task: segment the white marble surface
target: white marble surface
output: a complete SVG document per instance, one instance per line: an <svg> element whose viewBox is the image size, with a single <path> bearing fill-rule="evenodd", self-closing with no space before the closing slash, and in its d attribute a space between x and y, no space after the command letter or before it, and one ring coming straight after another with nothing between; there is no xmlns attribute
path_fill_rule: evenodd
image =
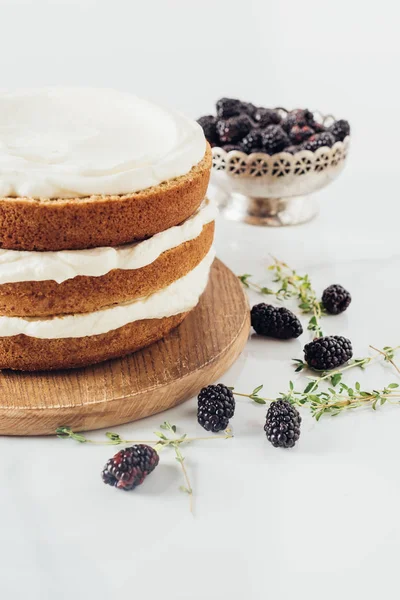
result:
<svg viewBox="0 0 400 600"><path fill-rule="evenodd" d="M343 594L343 588L358 590L356 597L372 597L382 591L382 578L389 582L396 570L400 536L396 507L400 484L398 464L400 408L387 406L375 413L369 409L315 422L305 410L302 434L296 449L283 451L272 448L262 432L266 408L239 400L232 424L235 436L233 440L196 443L184 448L195 497L195 517L188 512L188 498L178 490L182 476L171 452L162 453L160 466L136 492L126 494L103 485L98 473L115 448L83 445L57 439L0 439L0 512L2 516L0 552L1 584L11 598L89 597L100 598L139 593L141 598L194 599L229 597L233 599L265 597L266 582L271 595L282 598L305 597L331 599ZM326 332L344 334L353 340L356 356L365 356L370 343L379 346L400 343L398 312L400 255L397 228L398 208L391 198L381 201L378 212L360 210L360 203L348 198L352 177L350 166L335 184L320 193L321 211L319 218L305 226L277 230L256 228L218 221L217 253L236 273L251 272L260 281L269 281L265 270L270 252L310 275L318 291L331 282L339 282L351 290L354 300L345 315L325 319ZM302 346L310 338L306 332L298 341L276 342L252 337L241 357L222 380L246 392L262 382L268 397L286 389L289 378L296 379L289 359L302 356ZM168 413L115 429L131 439L147 438L165 417L178 425L180 431L196 435L204 434L195 417L196 403L194 399ZM353 382L355 377L373 388L397 379L391 368L376 365L363 373L350 372L346 379ZM367 202L370 186L359 182L359 196Z"/></svg>
<svg viewBox="0 0 400 600"><path fill-rule="evenodd" d="M195 517L190 516L187 497L178 490L182 476L172 454L166 451L156 472L136 492L124 494L101 484L100 470L114 448L84 445L57 439L0 439L0 596L12 600L139 598L143 600L230 600L371 598L396 595L400 529L397 506L400 489L399 450L400 407L385 406L377 412L361 410L317 423L305 411L301 439L293 451L274 450L263 434L265 407L237 401L233 440L194 444L184 449L195 495ZM317 0L274 2L249 0L245 7L239 0L163 1L148 2L92 0L0 0L2 20L0 59L3 86L79 85L108 86L140 94L197 116L211 111L216 97L233 94L265 105L309 106L350 119L354 133L348 166L338 180L320 193L321 213L316 220L298 228L270 230L219 221L217 235L217 253L236 273L249 272L262 282L270 252L310 275L318 291L336 281L351 289L354 301L345 315L326 319L326 331L350 336L357 356L365 355L369 345L399 344L400 261L398 172L397 73L400 56L397 27L400 7L391 0L363 4L341 0L325 7ZM293 374L290 358L301 357L306 334L298 340L282 343L251 338L244 353L222 380L246 392L261 382L269 396L284 390ZM203 435L195 417L195 399L172 411L116 430L133 438L147 437L166 417L186 433ZM377 365L345 379L376 387L396 379L393 369Z"/></svg>

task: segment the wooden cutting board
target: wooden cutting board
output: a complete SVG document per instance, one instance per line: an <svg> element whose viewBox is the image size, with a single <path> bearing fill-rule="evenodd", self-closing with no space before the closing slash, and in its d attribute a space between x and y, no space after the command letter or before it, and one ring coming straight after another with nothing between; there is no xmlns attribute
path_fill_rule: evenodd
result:
<svg viewBox="0 0 400 600"><path fill-rule="evenodd" d="M209 284L198 305L181 325L164 339L130 356L89 367L67 371L28 373L6 371L0 372L0 435L30 435L53 434L58 426L69 425L76 431L108 427L136 420L168 409L197 394L201 387L217 380L234 362L245 346L248 336L250 323L247 299L236 276L217 258L213 265Z"/></svg>

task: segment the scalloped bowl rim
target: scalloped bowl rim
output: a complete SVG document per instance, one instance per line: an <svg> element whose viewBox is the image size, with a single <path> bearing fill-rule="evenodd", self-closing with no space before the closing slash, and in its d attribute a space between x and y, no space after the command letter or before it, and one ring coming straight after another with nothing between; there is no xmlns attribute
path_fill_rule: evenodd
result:
<svg viewBox="0 0 400 600"><path fill-rule="evenodd" d="M301 150L293 154L284 151L270 155L265 152L260 152L248 153L238 150L225 151L223 147L215 146L212 148L212 152L217 151L226 156L234 156L253 157L253 159L260 158L265 159L281 157L283 158L287 157L308 156L313 156L319 153L320 155L323 151L330 150L344 146L348 146L351 138L351 135L345 137L343 141L337 141L331 146L322 146L314 151L306 150Z"/></svg>

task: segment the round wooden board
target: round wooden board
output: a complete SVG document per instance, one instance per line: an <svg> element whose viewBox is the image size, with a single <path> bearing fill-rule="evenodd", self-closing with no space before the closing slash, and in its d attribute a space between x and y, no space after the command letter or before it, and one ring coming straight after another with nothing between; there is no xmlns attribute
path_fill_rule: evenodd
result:
<svg viewBox="0 0 400 600"><path fill-rule="evenodd" d="M58 426L69 425L76 431L108 427L136 420L168 409L197 394L200 388L218 379L234 362L246 344L250 323L247 299L236 276L217 258L213 265L209 284L198 305L178 328L161 341L124 358L77 370L40 373L29 373L6 371L0 372L0 435L30 435L53 434Z"/></svg>

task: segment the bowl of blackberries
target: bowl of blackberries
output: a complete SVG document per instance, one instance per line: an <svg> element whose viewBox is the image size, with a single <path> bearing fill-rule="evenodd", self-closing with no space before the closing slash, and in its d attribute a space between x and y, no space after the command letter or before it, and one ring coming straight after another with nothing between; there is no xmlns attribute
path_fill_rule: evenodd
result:
<svg viewBox="0 0 400 600"><path fill-rule="evenodd" d="M216 115L203 116L198 120L212 149L213 157L212 188L221 211L227 218L259 225L277 226L298 224L308 221L318 213L318 205L312 193L329 184L343 169L346 161L350 138L350 126L348 121L306 109L265 108L233 98L221 98L216 105Z"/></svg>

